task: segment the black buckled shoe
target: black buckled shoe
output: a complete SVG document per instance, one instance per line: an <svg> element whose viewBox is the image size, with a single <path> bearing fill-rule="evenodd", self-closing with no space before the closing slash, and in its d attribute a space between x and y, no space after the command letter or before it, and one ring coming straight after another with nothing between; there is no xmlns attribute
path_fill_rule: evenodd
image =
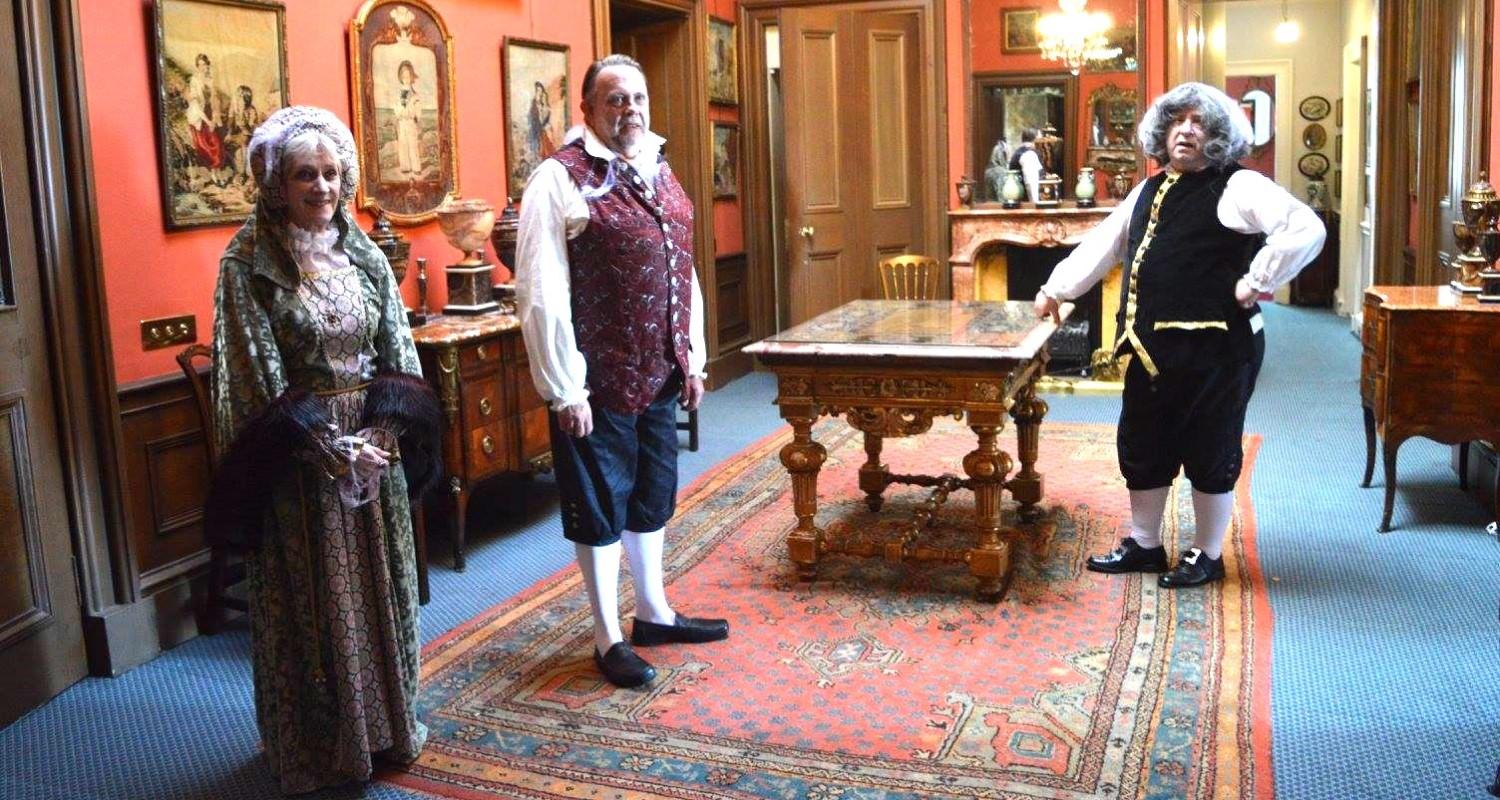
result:
<svg viewBox="0 0 1500 800"><path fill-rule="evenodd" d="M601 656L595 648L594 660L597 667L610 683L622 688L635 688L650 682L657 676L655 668L635 653L631 646L624 642L619 642L611 646L607 653Z"/></svg>
<svg viewBox="0 0 1500 800"><path fill-rule="evenodd" d="M1225 575L1222 559L1210 559L1198 548L1190 548L1182 555L1180 563L1171 571L1158 577L1158 586L1165 588L1179 588L1196 586L1223 579Z"/></svg>
<svg viewBox="0 0 1500 800"><path fill-rule="evenodd" d="M705 643L726 639L729 633L727 620L722 619L694 618L677 614L674 624L658 624L635 618L632 625L631 643L637 646L650 646L677 643Z"/></svg>
<svg viewBox="0 0 1500 800"><path fill-rule="evenodd" d="M1127 537L1121 541L1120 545L1108 554L1088 557L1085 567L1091 571L1114 574L1141 572L1165 572L1168 568L1165 549L1162 545L1154 548L1143 548L1132 538Z"/></svg>

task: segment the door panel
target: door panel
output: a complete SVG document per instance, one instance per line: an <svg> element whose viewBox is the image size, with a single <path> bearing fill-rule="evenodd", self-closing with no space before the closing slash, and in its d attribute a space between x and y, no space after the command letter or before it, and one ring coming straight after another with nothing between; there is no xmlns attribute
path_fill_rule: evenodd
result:
<svg viewBox="0 0 1500 800"><path fill-rule="evenodd" d="M0 665L0 728L83 677L86 668L69 525L58 436L44 314L35 213L27 188L31 183L27 165L43 161L30 156L17 63L0 72L0 232L0 346ZM20 41L11 4L0 4L0 28L11 42Z"/></svg>
<svg viewBox="0 0 1500 800"><path fill-rule="evenodd" d="M923 240L923 139L918 126L922 116L919 17L915 12L878 13L841 5L783 9L780 16L786 177L788 323L793 324L854 299L881 297L875 254L908 252L909 243Z"/></svg>

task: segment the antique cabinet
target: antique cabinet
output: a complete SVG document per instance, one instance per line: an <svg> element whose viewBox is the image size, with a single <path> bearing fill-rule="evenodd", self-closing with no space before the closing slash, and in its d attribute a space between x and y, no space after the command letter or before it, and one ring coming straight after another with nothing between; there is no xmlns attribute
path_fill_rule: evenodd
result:
<svg viewBox="0 0 1500 800"><path fill-rule="evenodd" d="M1396 456L1402 441L1419 435L1442 443L1463 445L1475 440L1500 442L1500 393L1495 387L1497 356L1500 351L1500 305L1478 303L1472 296L1464 297L1445 286L1372 286L1364 296L1360 390L1366 436L1366 466L1362 486L1369 487L1373 474L1377 437L1382 445L1385 483L1384 508L1379 531L1389 531L1396 483Z"/></svg>
<svg viewBox="0 0 1500 800"><path fill-rule="evenodd" d="M447 518L452 530L455 570L465 569L466 512L472 488L486 479L505 474L523 474L551 469L547 406L534 389L517 318L511 314L495 313L469 317L440 316L413 330L424 374L435 386L444 409L446 424L443 444L447 502L428 503L432 516Z"/></svg>

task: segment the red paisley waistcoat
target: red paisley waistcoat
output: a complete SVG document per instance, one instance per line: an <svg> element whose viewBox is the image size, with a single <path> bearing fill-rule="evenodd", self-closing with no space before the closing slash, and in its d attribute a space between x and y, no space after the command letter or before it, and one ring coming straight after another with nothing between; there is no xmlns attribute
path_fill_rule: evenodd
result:
<svg viewBox="0 0 1500 800"><path fill-rule="evenodd" d="M663 159L649 198L644 181L621 157L612 162L589 155L581 138L553 153L588 199L590 218L586 229L567 243L574 331L578 347L587 364L587 384L594 402L615 412L642 414L677 368L688 376L693 258L693 205ZM613 187L593 198L592 192L606 185L613 162Z"/></svg>

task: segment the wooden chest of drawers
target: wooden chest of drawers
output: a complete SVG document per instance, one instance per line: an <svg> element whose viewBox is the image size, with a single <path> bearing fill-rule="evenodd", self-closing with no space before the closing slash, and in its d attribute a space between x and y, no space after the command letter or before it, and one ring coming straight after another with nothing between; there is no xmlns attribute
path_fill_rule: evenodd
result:
<svg viewBox="0 0 1500 800"><path fill-rule="evenodd" d="M1382 443L1385 481L1384 509L1379 531L1389 531L1396 481L1396 454L1403 440L1417 436L1464 447L1473 440L1500 442L1500 304L1481 304L1441 286L1376 286L1368 288L1364 296L1360 392L1364 415L1367 450L1363 487L1371 484L1377 439ZM1461 467L1461 484L1466 477Z"/></svg>
<svg viewBox="0 0 1500 800"><path fill-rule="evenodd" d="M446 516L452 526L455 569L465 569L465 519L471 488L484 480L502 474L551 470L547 405L534 390L518 320L511 314L496 313L471 317L443 316L413 330L425 377L434 384L443 406L447 425L443 444L449 503L439 503L438 516Z"/></svg>

